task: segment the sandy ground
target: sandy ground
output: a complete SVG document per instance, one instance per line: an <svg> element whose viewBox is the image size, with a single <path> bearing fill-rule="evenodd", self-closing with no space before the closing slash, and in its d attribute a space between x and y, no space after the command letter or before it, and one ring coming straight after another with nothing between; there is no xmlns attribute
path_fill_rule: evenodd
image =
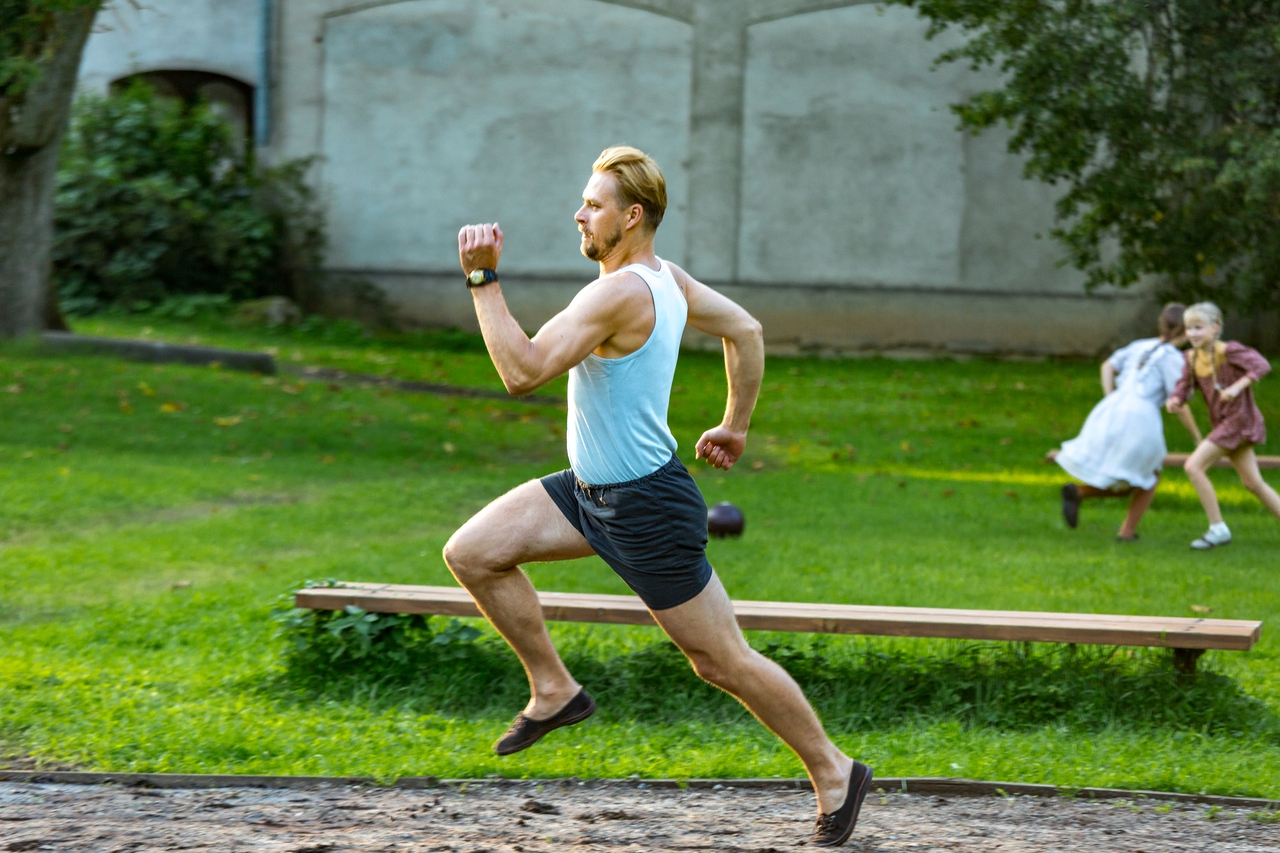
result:
<svg viewBox="0 0 1280 853"><path fill-rule="evenodd" d="M644 788L633 785L530 784L413 790L361 787L329 787L307 790L220 789L206 790L159 790L113 786L0 783L0 851L91 851L97 853L186 850L339 853L347 851L403 851L407 853L498 853L533 851L716 851L720 853L774 853L803 846L812 822L813 796L799 792L753 789L689 790ZM1115 801L1092 802L1030 797L948 798L901 794L870 796L854 836L844 849L864 853L898 851L1042 851L1160 853L1167 851L1280 852L1280 823L1252 820L1247 810Z"/></svg>

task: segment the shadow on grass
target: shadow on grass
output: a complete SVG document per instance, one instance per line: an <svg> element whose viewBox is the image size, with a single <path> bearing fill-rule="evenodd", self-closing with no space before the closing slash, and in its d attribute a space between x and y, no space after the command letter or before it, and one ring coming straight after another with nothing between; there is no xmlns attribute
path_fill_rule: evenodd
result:
<svg viewBox="0 0 1280 853"><path fill-rule="evenodd" d="M1168 651L1001 643L931 644L929 656L914 655L875 640L829 637L773 639L777 635L756 634L752 644L793 674L833 734L899 727L908 722L957 722L967 727L1022 731L1057 725L1088 732L1110 728L1188 730L1210 735L1249 736L1280 745L1280 717L1225 675L1208 670L1189 678L1173 670ZM527 702L527 682L517 659L501 640L490 635L474 641L439 645L425 629L420 642L406 641L393 656L375 654L332 661L330 649L294 648L283 671L259 688L285 703L350 702L452 716L508 718ZM573 645L562 652L567 666L598 700L598 718L622 722L731 724L751 719L736 701L696 678L683 656L669 642L657 641L629 654L605 657Z"/></svg>

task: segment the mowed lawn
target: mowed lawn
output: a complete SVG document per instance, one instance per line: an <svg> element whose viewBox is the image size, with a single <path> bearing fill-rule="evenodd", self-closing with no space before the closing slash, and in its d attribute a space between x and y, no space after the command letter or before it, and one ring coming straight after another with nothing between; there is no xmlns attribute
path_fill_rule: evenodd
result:
<svg viewBox="0 0 1280 853"><path fill-rule="evenodd" d="M595 719L504 760L488 749L523 704L524 680L513 658L490 635L414 671L293 672L269 614L277 596L306 578L450 584L439 551L451 532L485 502L522 481L566 467L562 406L405 393L372 385L42 354L20 344L0 348L0 755L96 770L360 775L749 777L802 775L793 756L730 700L699 684L653 629L559 624L552 629L572 666L602 705ZM1135 545L1114 542L1124 503L1085 504L1080 530L1067 530L1057 509L1061 471L1040 461L1045 451L1074 434L1100 394L1095 363L770 359L745 459L728 474L696 467L691 446L724 409L723 361L715 354L683 353L672 398L671 426L709 504L728 499L745 510L746 535L710 544L710 557L733 597L874 604L1096 612L1263 619L1263 640L1252 653L1209 652L1195 681L1177 679L1163 651L756 634L750 639L795 671L842 746L886 775L946 776L1280 797L1280 527L1227 471L1214 474L1235 544L1204 555L1186 547L1207 523L1184 475L1169 471ZM366 338L339 324L276 332L153 319L99 319L79 323L81 331L273 350L288 371L315 366L500 390L479 339L455 333ZM547 590L626 592L607 567L595 559L528 567L537 586ZM1280 434L1280 383L1257 389L1274 434ZM1167 417L1171 450L1190 450L1190 439Z"/></svg>

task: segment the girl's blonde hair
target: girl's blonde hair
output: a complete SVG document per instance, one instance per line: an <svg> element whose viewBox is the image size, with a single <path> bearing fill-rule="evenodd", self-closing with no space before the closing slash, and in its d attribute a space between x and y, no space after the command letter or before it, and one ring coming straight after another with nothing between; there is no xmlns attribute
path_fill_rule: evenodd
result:
<svg viewBox="0 0 1280 853"><path fill-rule="evenodd" d="M1194 320L1199 320L1208 324L1216 324L1219 328L1219 335L1223 330L1224 324L1222 311L1217 305L1211 302L1196 303L1185 309L1183 316L1184 323L1188 324Z"/></svg>

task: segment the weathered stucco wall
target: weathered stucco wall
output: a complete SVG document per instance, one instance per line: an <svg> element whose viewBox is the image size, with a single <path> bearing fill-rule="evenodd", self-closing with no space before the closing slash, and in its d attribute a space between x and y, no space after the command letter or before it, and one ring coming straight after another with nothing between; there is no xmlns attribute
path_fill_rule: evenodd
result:
<svg viewBox="0 0 1280 853"><path fill-rule="evenodd" d="M154 70L188 70L222 74L252 86L258 85L258 48L260 35L258 0L148 0L136 6L127 2L114 3L100 14L82 60L80 78L81 86L103 92L114 79Z"/></svg>
<svg viewBox="0 0 1280 853"><path fill-rule="evenodd" d="M330 208L331 246L326 300L334 307L358 311L359 281L374 284L402 324L476 326L469 299L457 272L455 232L467 221L501 221L507 236L503 286L520 321L531 329L556 312L594 272L579 254L573 215L592 160L604 146L625 141L653 152L668 176L672 206L658 236L658 251L740 301L761 318L773 349L1010 351L1036 353L1092 353L1149 329L1153 308L1141 292L1085 296L1078 273L1060 266L1061 250L1045 234L1052 225L1052 190L1025 180L999 132L976 137L957 132L949 106L991 82L962 68L931 66L944 44L924 40L925 25L907 10L828 0L277 0L271 156L321 155L316 177ZM242 43L256 43L256 0L237 0ZM146 25L129 30L134 41L169 36ZM224 20L229 2L191 13ZM129 47L114 34L111 51Z"/></svg>

